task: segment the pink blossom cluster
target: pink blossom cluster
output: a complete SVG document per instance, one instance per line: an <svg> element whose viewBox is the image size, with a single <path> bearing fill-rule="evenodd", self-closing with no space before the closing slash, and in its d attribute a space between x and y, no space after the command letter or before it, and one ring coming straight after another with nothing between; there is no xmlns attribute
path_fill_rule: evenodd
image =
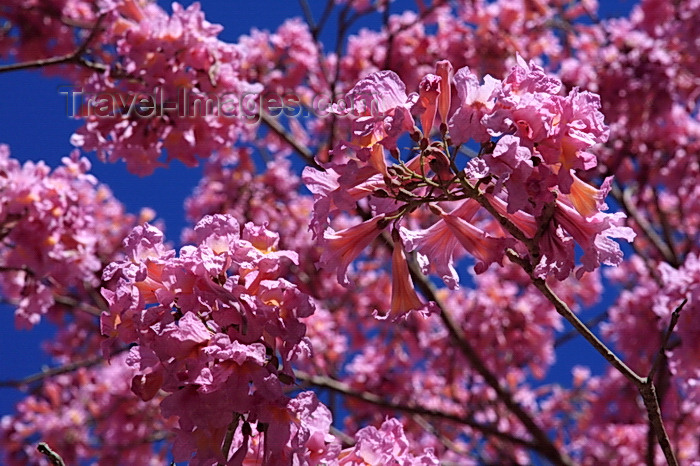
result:
<svg viewBox="0 0 700 466"><path fill-rule="evenodd" d="M60 452L65 464L77 464L81 461L99 458L101 464L128 464L138 466L152 466L165 464L167 451L164 447L154 449L151 441L164 437L174 424L173 420L164 420L161 416L157 404L129 396L129 382L135 371L123 363L127 355L123 354L112 359L111 364L102 364L95 368L81 368L72 373L58 375L46 381L38 391L19 402L15 416L3 416L0 420L0 436L3 447L3 464L14 466L30 464L41 464L41 456L32 443L32 439L38 437Z"/></svg>
<svg viewBox="0 0 700 466"><path fill-rule="evenodd" d="M207 158L215 151L226 148L239 137L250 133L252 125L245 110L262 88L249 84L240 77L244 51L240 46L223 42L216 37L223 27L207 22L197 3L185 8L173 2L173 12L170 16L154 3L128 1L114 6L105 21L108 25L99 40L115 44L115 49L106 58L106 72L92 73L75 84L87 98L83 98L81 114L85 116L85 123L72 137L73 144L87 151L96 151L101 159L110 161L125 160L130 171L140 175L151 174L155 168L165 165L160 157L166 152L168 160L177 159L189 166L197 165L197 156Z"/></svg>
<svg viewBox="0 0 700 466"><path fill-rule="evenodd" d="M480 1L458 2L434 2L427 8L425 2L417 2L418 11L407 11L391 15L381 29L364 28L348 38L348 51L339 59L342 82L350 87L358 80L373 72L388 69L396 72L410 89L416 88L423 76L433 70L436 61L448 59L456 69L468 66L478 74L500 76L505 74L514 62L513 58L517 52L527 57L546 56L552 65L558 63L564 53L564 43L551 27L553 23L569 23L587 14L587 8L594 12L596 5L592 2L532 2L524 0L498 0L491 2Z"/></svg>
<svg viewBox="0 0 700 466"><path fill-rule="evenodd" d="M165 243L161 230L124 213L120 203L88 173L89 163L74 153L53 171L42 163L19 163L0 145L0 289L17 311L17 325L30 327L46 313L60 327L45 349L62 367L30 379L31 394L0 422L2 460L13 465L42 462L33 442L46 441L70 463L161 464L171 458L196 464L439 464L528 464L544 459L556 464L661 464L663 457L637 385L615 368L597 374L575 365L570 385L547 383L555 364L568 364L557 352L571 335L562 321L562 305L580 316L587 323L614 351L640 378L650 374L672 449L681 464L693 464L699 450L698 335L700 191L697 42L699 0L643 0L626 19L598 20L595 0L415 2L417 10L394 14L395 2L336 0L314 18L288 20L272 32L255 29L231 45L217 38L221 28L206 21L198 5L174 7L171 15L149 0L89 2L23 0L0 6L0 55L26 60L82 51L59 67L87 97L124 100L115 115L103 116L95 101L80 104L85 123L72 142L108 161L125 160L130 171L144 176L175 158L191 166L206 158L202 180L184 207L193 228L185 231L179 251ZM285 118L259 125L215 112L189 118L193 107L183 106L145 118L133 97L156 94L172 105L184 92L210 97L251 93L256 118L266 109L259 97L293 96L299 110L313 109L318 96L329 97L330 113L322 118ZM321 42L333 14L343 30L334 48ZM307 166L300 177L288 156L295 151ZM382 21L374 30L354 27L364 18ZM635 240L623 261L618 239Z"/></svg>
<svg viewBox="0 0 700 466"><path fill-rule="evenodd" d="M243 445L235 450L246 453L251 421L257 423L258 433L266 432L266 458L281 459L289 436L289 425L281 420L290 417L283 389L294 381L291 361L310 349L304 338L304 326L299 319L313 313L313 305L295 286L280 277L282 269L298 259L296 253L276 250L277 236L265 228L248 223L242 229L232 217L218 215L203 218L194 229L197 246L183 246L178 256L164 245L162 232L150 225L136 227L125 241L126 260L109 264L102 277L113 285L102 291L111 309L101 317L103 333L125 343L139 343L130 352L127 363L138 371L132 382L132 390L145 400L151 399L160 389L169 393L161 405L165 416L178 415L179 423L174 453L178 462L196 453L195 464L204 464L208 461L224 461L221 450L229 424L243 432Z"/></svg>
<svg viewBox="0 0 700 466"><path fill-rule="evenodd" d="M62 165L52 171L44 162L27 162L22 165L10 156L9 147L0 144L0 236L2 243L0 250L0 286L5 297L16 306L15 317L17 327L27 328L36 324L50 311L57 313L64 308L56 304L54 296L75 293L85 295L100 285L99 274L104 264L114 259L120 243L136 220L135 216L126 214L122 205L113 196L107 187L99 184L94 176L89 174L90 162L75 151L70 156L62 158ZM144 210L142 218L151 219L152 213Z"/></svg>
<svg viewBox="0 0 700 466"><path fill-rule="evenodd" d="M360 116L353 120L350 138L323 171L305 168L304 179L315 198L313 229L327 249L321 259L322 265L338 272L339 281L346 283L345 273L350 263L384 230L394 229L395 304L392 309L401 313L423 307L413 291L404 263L403 250L416 251L425 272L433 267L449 287L457 287L454 258L466 250L476 261L475 271L482 272L493 262L502 263L506 248L515 248L532 262L537 276L555 275L560 281L568 277L575 266L574 244L584 249L577 275L595 270L600 264L620 264L623 253L612 238L633 239L632 230L621 225L624 214L607 214L604 200L612 180L606 179L599 190L578 178L575 170L590 170L598 163L589 148L608 139L597 95L575 89L565 97L558 95L562 83L546 74L538 65L520 60L502 82L487 76L482 85L467 67L453 73L450 62L439 62L435 74L427 74L419 84L418 92L407 95L405 85L390 70L373 74L357 83L350 93ZM339 231L328 227L328 218L353 209L359 201L372 213L372 219ZM403 220L420 206L436 215L429 228L418 229ZM398 140L410 134L416 144L408 157L401 157ZM458 151L468 141L480 143L480 151L467 158ZM501 222L480 219L483 206ZM439 128L439 140L431 141L433 129ZM501 227L504 221L511 224L511 229Z"/></svg>
<svg viewBox="0 0 700 466"><path fill-rule="evenodd" d="M277 249L278 235L249 223L242 227L230 215L205 216L194 228L193 236L196 246L183 246L178 256L164 245L162 233L148 224L137 227L125 241L126 260L109 264L102 277L112 285L102 291L111 309L102 316L102 329L112 342L138 343L129 353L125 363L135 371L130 388L146 402L163 390L167 395L160 404L163 416L178 418L173 454L178 461L190 459L192 464L208 464L212 461L227 461L238 465L247 455L277 464L296 458L300 461L339 459L340 464L351 464L355 457L413 458L406 445L397 450L393 445L403 434L395 420L386 425L387 435L358 433L358 442L354 450L340 452L340 446L328 432L330 412L308 391L290 399L285 393L294 379L291 363L311 352L301 318L310 316L315 308L309 298L281 276L288 265L298 261L296 253ZM427 453L426 464L433 464L434 457Z"/></svg>

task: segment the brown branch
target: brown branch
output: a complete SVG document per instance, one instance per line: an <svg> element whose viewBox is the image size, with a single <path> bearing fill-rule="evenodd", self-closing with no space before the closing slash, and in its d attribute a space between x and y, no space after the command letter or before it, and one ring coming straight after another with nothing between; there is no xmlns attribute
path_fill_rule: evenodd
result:
<svg viewBox="0 0 700 466"><path fill-rule="evenodd" d="M680 313L687 302L687 297L676 308L672 313L669 325L663 337L659 351L656 356L650 369L647 378L648 381L653 382L656 374L658 373L662 364L666 368L667 360L665 351L669 347L668 343L680 317ZM646 461L648 465L654 466L655 462L655 445L657 438L657 428L652 424L651 417L648 418L649 426L647 434L647 456ZM660 375L658 383L659 388L657 396L659 407L663 398L669 382L668 378L669 374L665 369Z"/></svg>
<svg viewBox="0 0 700 466"><path fill-rule="evenodd" d="M658 213L664 239L666 244L673 259L673 261L669 263L675 267L678 267L682 264L676 252L674 246L673 234L672 229L665 211L663 210L659 201L658 191L655 187L652 188L654 195L654 205Z"/></svg>
<svg viewBox="0 0 700 466"><path fill-rule="evenodd" d="M533 284L554 307L557 312L563 317L619 372L636 385L640 384L644 379L637 374L629 367L610 349L580 320L563 300L553 292L544 279L535 276L531 266L513 250L508 250L507 255L512 261L519 264L528 274Z"/></svg>
<svg viewBox="0 0 700 466"><path fill-rule="evenodd" d="M92 62L80 56L87 50L87 49L100 30L100 26L106 15L102 14L97 20L90 33L83 43L73 52L60 56L41 59L26 62L16 63L0 66L0 73L13 71L33 69L62 64L75 64L88 67L100 71L106 71L107 67L103 65Z"/></svg>
<svg viewBox="0 0 700 466"><path fill-rule="evenodd" d="M100 317L103 311L104 310L97 307L80 301L72 297L55 294L53 298L56 303L75 309L80 310L89 314L96 317Z"/></svg>
<svg viewBox="0 0 700 466"><path fill-rule="evenodd" d="M429 422L422 416L416 414L412 416L412 420L427 432L435 437L448 449L463 457L469 457L469 452L461 448L457 445L449 438L441 433L434 425Z"/></svg>
<svg viewBox="0 0 700 466"><path fill-rule="evenodd" d="M573 329L559 336L555 339L554 346L555 348L562 345L566 343L577 336L580 336L580 333L575 329ZM589 328L593 328L607 319L608 315L608 311L605 311L600 314L584 322L584 325Z"/></svg>
<svg viewBox="0 0 700 466"><path fill-rule="evenodd" d="M666 243L661 238L647 220L641 216L639 212L633 204L629 197L631 192L627 189L623 192L617 184L613 183L611 193L616 200L623 208L626 214L634 220L647 238L660 254L666 262L677 267L676 259Z"/></svg>
<svg viewBox="0 0 700 466"><path fill-rule="evenodd" d="M676 308L672 313L670 322L662 341L661 347L650 369L647 379L652 380L657 372L660 362L663 358L671 335L677 323L680 316L680 313L688 300L686 297Z"/></svg>
<svg viewBox="0 0 700 466"><path fill-rule="evenodd" d="M234 413L233 419L228 425L221 451L224 458L228 461L231 447L235 433L240 422L240 415ZM218 463L219 466L224 466L220 463Z"/></svg>
<svg viewBox="0 0 700 466"><path fill-rule="evenodd" d="M0 272L23 272L28 276L34 276L34 272L27 266L25 265L21 265L23 266L0 266Z"/></svg>
<svg viewBox="0 0 700 466"><path fill-rule="evenodd" d="M555 446L547 435L537 424L529 413L514 400L513 396L500 382L496 376L488 368L459 326L452 318L447 308L438 297L434 286L422 272L415 261L409 261L409 270L414 283L426 299L435 303L440 310L440 317L448 332L457 345L460 351L484 380L494 391L497 397L515 417L519 420L534 439L532 450L538 452L557 465L574 465L573 461L566 453L562 452ZM497 219L501 219L504 227L523 239L528 240L526 236L513 224L507 219L499 215L483 196L476 195L478 191L467 182L462 175L461 180L465 185L465 190L469 196L485 203ZM370 218L370 214L357 206L358 213L366 220ZM382 235L386 247L390 250L394 247L389 239Z"/></svg>
<svg viewBox="0 0 700 466"><path fill-rule="evenodd" d="M42 442L37 445L37 449L42 455L46 456L50 463L54 466L65 466L65 463L59 454L55 452L50 448L48 444Z"/></svg>
<svg viewBox="0 0 700 466"><path fill-rule="evenodd" d="M0 381L0 388L14 388L21 389L30 384L59 375L75 371L80 368L88 368L99 364L105 361L105 357L101 355L49 369L42 370L41 372L33 374L22 379L13 379ZM113 352L110 356L110 358L130 349L128 347L124 347Z"/></svg>
<svg viewBox="0 0 700 466"><path fill-rule="evenodd" d="M636 386L643 399L648 414L648 418L668 463L674 466L677 462L662 420L655 388L650 378L640 376L630 368L610 349L577 317L564 301L553 292L544 279L535 276L533 263L537 262L540 256L537 241L528 238L511 222L496 211L479 191L469 183L462 172L452 162L452 167L465 191L468 195L472 196L512 235L527 247L530 255L530 259L524 259L511 249L507 250L507 256L521 267L529 276L533 284L554 307L556 311L570 323L611 365ZM657 238L656 246L663 253L665 249L670 260L674 259L653 230L649 228L649 234L651 238ZM620 195L620 201L644 223L641 218L624 195Z"/></svg>
<svg viewBox="0 0 700 466"><path fill-rule="evenodd" d="M315 161L314 156L310 149L296 140L277 120L270 116L262 112L260 120L262 122L271 130L279 136L297 152L304 160L308 164L318 169L322 170L323 168Z"/></svg>
<svg viewBox="0 0 700 466"><path fill-rule="evenodd" d="M355 439L347 434L338 429L333 426L330 426L329 432L342 442L344 448L353 447L356 443Z"/></svg>
<svg viewBox="0 0 700 466"><path fill-rule="evenodd" d="M563 301L552 291L544 280L533 275L532 267L521 258L514 251L508 250L508 257L520 264L530 276L532 282L553 305L559 314L570 322L579 333L617 370L636 386L643 400L651 427L654 432L668 464L673 466L678 464L662 419L656 390L652 379L648 377L641 377L629 367L611 350L588 329L569 308L567 304Z"/></svg>
<svg viewBox="0 0 700 466"><path fill-rule="evenodd" d="M538 446L531 442L501 431L492 426L479 423L468 417L443 412L418 406L411 406L386 400L378 395L365 391L356 391L347 384L329 377L313 375L300 371L295 371L296 378L319 388L325 388L350 397L375 405L409 414L418 415L462 424L482 433L534 450L538 450Z"/></svg>
<svg viewBox="0 0 700 466"><path fill-rule="evenodd" d="M534 440L532 449L539 452L554 464L561 465L574 465L573 460L555 446L547 435L537 424L529 413L518 403L514 399L512 394L504 387L500 383L498 379L486 366L459 326L452 318L446 307L438 298L433 285L422 273L415 262L410 261L409 268L413 279L421 293L429 300L435 302L441 311L440 316L450 335L457 344L461 352L483 379L495 392L498 398L510 412L514 414L532 436Z"/></svg>
<svg viewBox="0 0 700 466"><path fill-rule="evenodd" d="M671 466L678 466L678 462L676 458L663 422L659 405L655 387L651 379L645 378L641 384L638 384L638 388L647 411L650 427L656 435L657 440L663 452L668 465Z"/></svg>

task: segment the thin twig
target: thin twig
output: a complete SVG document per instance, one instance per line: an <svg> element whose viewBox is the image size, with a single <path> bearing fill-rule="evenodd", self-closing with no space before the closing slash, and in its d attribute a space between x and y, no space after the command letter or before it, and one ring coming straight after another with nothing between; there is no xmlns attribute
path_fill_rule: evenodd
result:
<svg viewBox="0 0 700 466"><path fill-rule="evenodd" d="M356 443L355 439L342 431L331 425L329 429L330 433L340 440L342 443L344 448L353 447Z"/></svg>
<svg viewBox="0 0 700 466"><path fill-rule="evenodd" d="M235 433L240 422L239 414L235 414L233 420L228 425L221 452L225 459L228 461L231 447Z"/></svg>
<svg viewBox="0 0 700 466"><path fill-rule="evenodd" d="M37 445L37 449L42 455L46 456L52 465L57 466L66 466L64 461L59 454L55 452L50 448L48 444L42 442Z"/></svg>
<svg viewBox="0 0 700 466"><path fill-rule="evenodd" d="M315 160L313 154L309 148L299 142L275 119L270 116L263 113L260 119L266 126L279 136L297 152L304 160L308 164L318 169L323 169Z"/></svg>
<svg viewBox="0 0 700 466"><path fill-rule="evenodd" d="M572 329L556 338L554 344L555 348L562 345L566 343L577 336L580 336L580 334L576 329ZM584 322L584 325L589 328L593 328L605 320L608 316L608 312L606 311Z"/></svg>
<svg viewBox="0 0 700 466"><path fill-rule="evenodd" d="M45 58L26 62L7 64L0 67L0 73L22 70L33 69L62 64L68 64L72 63L95 69L99 71L104 71L107 69L105 66L89 61L81 56L87 49L100 30L100 26L106 15L102 14L97 20L95 25L86 39L75 51L61 56Z"/></svg>
<svg viewBox="0 0 700 466"><path fill-rule="evenodd" d="M412 420L418 424L427 432L434 436L448 449L454 452L463 457L467 457L469 454L469 452L462 449L450 439L441 433L434 425L429 422L422 416L416 414L412 416Z"/></svg>
<svg viewBox="0 0 700 466"><path fill-rule="evenodd" d="M616 200L623 208L626 214L632 218L642 231L651 243L668 263L677 267L678 265L671 251L647 220L642 216L633 204L629 197L630 195L629 188L623 192L617 184L613 183L611 193Z"/></svg>
<svg viewBox="0 0 700 466"><path fill-rule="evenodd" d="M99 364L105 361L105 357L100 355L80 361L75 362L49 369L42 370L41 372L33 374L22 379L13 379L0 381L0 388L16 388L21 389L30 384L59 375L72 372L80 368L88 368ZM113 352L109 357L113 357L129 349L125 347Z"/></svg>
<svg viewBox="0 0 700 466"><path fill-rule="evenodd" d="M680 313L688 300L686 297L676 308L672 313L670 322L662 341L661 347L654 361L646 379L653 380L653 379L664 356L671 335L677 323L680 316Z"/></svg>
<svg viewBox="0 0 700 466"><path fill-rule="evenodd" d="M307 0L299 0L299 3L302 9L304 16L305 20L307 23L315 41L314 31L316 31L317 26L312 13L310 6Z"/></svg>
<svg viewBox="0 0 700 466"><path fill-rule="evenodd" d="M74 298L67 296L56 294L54 294L54 301L59 304L72 308L80 310L85 312L96 317L101 317L103 310L97 307L80 301Z"/></svg>
<svg viewBox="0 0 700 466"><path fill-rule="evenodd" d="M411 414L424 416L453 422L466 425L477 431L490 435L533 450L538 450L538 446L527 440L522 439L501 431L495 427L479 423L468 417L451 414L418 406L411 406L386 400L378 395L365 391L356 391L346 384L337 380L328 377L308 374L301 371L295 371L296 379L303 381L320 388L326 388L350 397L358 399L368 403L406 413Z"/></svg>
<svg viewBox="0 0 700 466"><path fill-rule="evenodd" d="M673 258L673 261L669 263L675 267L680 266L681 262L678 257L675 250L672 229L665 211L663 210L659 201L658 191L654 186L653 191L654 205L658 213L659 218L665 243L668 247L670 254Z"/></svg>

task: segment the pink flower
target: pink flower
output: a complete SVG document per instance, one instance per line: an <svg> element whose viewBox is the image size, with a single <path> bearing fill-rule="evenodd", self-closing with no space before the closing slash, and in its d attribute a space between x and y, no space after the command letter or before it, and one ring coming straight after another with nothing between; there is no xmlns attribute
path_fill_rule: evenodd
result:
<svg viewBox="0 0 700 466"><path fill-rule="evenodd" d="M563 231L561 226L551 224L543 235L538 245L541 257L534 270L535 276L541 278L545 278L549 275L554 275L558 280L562 281L568 279L575 265L574 248L575 241Z"/></svg>
<svg viewBox="0 0 700 466"><path fill-rule="evenodd" d="M446 224L447 227L464 249L472 255L477 261L474 269L476 273L483 273L491 263L496 262L502 265L502 261L505 248L509 241L503 238L497 238L489 235L467 221L460 217L451 213L442 215L442 219Z"/></svg>
<svg viewBox="0 0 700 466"><path fill-rule="evenodd" d="M302 179L307 187L314 195L314 207L310 227L315 236L321 236L328 224L328 217L336 215L342 210L351 210L357 201L370 196L379 188L386 188L383 178L371 160L369 165L362 166L355 160L351 160L344 164L329 164L324 172L310 167L305 168L302 175Z"/></svg>
<svg viewBox="0 0 700 466"><path fill-rule="evenodd" d="M451 96L453 76L453 65L447 60L443 60L436 63L436 73L440 78L439 85L440 83L440 88L438 104L438 110L442 123L447 124L448 119L451 108Z"/></svg>
<svg viewBox="0 0 700 466"><path fill-rule="evenodd" d="M619 225L626 218L623 213L607 214L600 212L590 217L585 217L568 205L560 201L556 201L554 218L576 241L583 249L582 266L577 272L578 278L585 272L591 271L603 264L612 265L619 265L622 260L622 252L619 245L610 238L620 238L632 242L636 235L631 228Z"/></svg>
<svg viewBox="0 0 700 466"><path fill-rule="evenodd" d="M537 229L537 222L534 216L521 210L511 213L508 210L509 204L497 196L489 194L485 194L486 198L493 207L497 210L499 214L505 217L509 220L524 233L527 237L532 238L536 235Z"/></svg>
<svg viewBox="0 0 700 466"><path fill-rule="evenodd" d="M395 320L406 315L409 311L422 309L427 306L421 301L416 292L410 274L402 242L397 230L394 230L392 236L394 241L394 245L392 255L392 290L390 314L392 320Z"/></svg>
<svg viewBox="0 0 700 466"><path fill-rule="evenodd" d="M346 273L349 264L356 259L359 255L381 232L385 228L384 215L380 215L371 219L349 228L336 232L329 228L325 233L323 244L325 248L320 259L320 263L324 268L337 271L338 281L347 287L349 284Z"/></svg>
<svg viewBox="0 0 700 466"><path fill-rule="evenodd" d="M571 185L569 194L566 197L572 204L577 211L583 216L588 218L595 215L601 211L607 210L608 206L604 201L611 188L613 177L607 177L599 189L594 188L575 175L572 169L571 177L573 181Z"/></svg>
<svg viewBox="0 0 700 466"><path fill-rule="evenodd" d="M559 184L563 193L568 193L572 182L571 173L572 169L590 170L597 165L597 157L586 150L593 145L607 141L610 131L603 121L603 115L599 110L601 106L599 96L589 92L581 92L575 87L566 98L558 97L554 100L556 106L554 109L555 115L552 120L547 138L539 142L538 149L547 164L559 164L561 168L558 172L560 180Z"/></svg>
<svg viewBox="0 0 700 466"><path fill-rule="evenodd" d="M379 429L372 426L366 427L357 432L355 446L340 453L338 465L370 464L375 465L407 464L416 465L435 465L439 464L433 453L433 449L428 449L420 455L414 455L409 451L410 444L404 433L402 424L397 420L392 418L384 421Z"/></svg>
<svg viewBox="0 0 700 466"><path fill-rule="evenodd" d="M458 106L449 120L449 128L450 136L455 144L465 143L473 138L477 143L487 141L491 138L486 128L481 121L483 116L491 112L494 106L494 94L500 87L500 82L487 74L484 78L484 84L480 85L477 77L472 73L468 67L462 67L455 75L453 81L458 94Z"/></svg>
<svg viewBox="0 0 700 466"><path fill-rule="evenodd" d="M504 135L498 141L492 153L486 154L483 158L489 167L491 173L499 177L496 186L505 185L508 189L508 211L512 213L518 210L523 210L529 207L528 179L533 170L532 155L530 149L521 145L518 137L511 135Z"/></svg>
<svg viewBox="0 0 700 466"><path fill-rule="evenodd" d="M414 125L410 110L413 103L406 94L405 85L395 73L391 71L373 73L359 81L346 96L351 106L351 115L357 115L352 124L353 134L351 142L361 148L369 148L375 144L380 143L389 149L396 147L396 142L402 133L412 130Z"/></svg>
<svg viewBox="0 0 700 466"><path fill-rule="evenodd" d="M423 272L427 274L433 268L449 289L457 289L459 285L459 278L454 266L455 256L460 254L459 247L459 241L442 218L425 230L410 230L402 227L399 232L408 252L416 251L418 262ZM475 200L467 200L457 207L452 213L468 220L473 216L480 207Z"/></svg>
<svg viewBox="0 0 700 466"><path fill-rule="evenodd" d="M198 164L197 156L206 158L216 151L223 151L239 138L249 136L256 123L243 96L261 93L263 86L250 84L242 76L242 47L216 39L222 27L206 21L198 3L185 8L174 2L172 16L153 3L128 2L117 7L113 14L118 19L108 26L101 40L114 44L106 72L90 74L81 85L85 95L80 111L86 122L71 138L72 144L87 151L95 150L102 161L124 160L132 173L146 175L167 164L160 159L166 149L169 159L178 159L190 167Z"/></svg>
<svg viewBox="0 0 700 466"><path fill-rule="evenodd" d="M61 164L53 170L42 162L35 163L30 161L21 164L10 156L9 147L0 143L0 234L2 241L0 248L0 263L4 267L0 274L0 287L5 298L17 307L15 314L17 327L28 327L39 322L44 314L62 309L54 302L54 295L70 291L78 299L87 299L98 285L103 260L111 260L119 253L122 240L136 221L136 217L125 213L123 208L106 186L99 185L95 177L89 173L90 163L75 151L61 160Z"/></svg>
<svg viewBox="0 0 700 466"><path fill-rule="evenodd" d="M335 437L329 433L332 422L332 413L324 404L319 401L315 393L309 391L300 393L286 405L298 422L291 423L291 434L287 445L293 457L299 460L299 464L321 464L325 462L331 462L338 456L341 448Z"/></svg>
<svg viewBox="0 0 700 466"><path fill-rule="evenodd" d="M437 111L438 103L438 99L440 95L441 77L431 74L425 75L419 84L419 96L418 103L422 108L421 121L424 137L430 137L430 133L432 128Z"/></svg>

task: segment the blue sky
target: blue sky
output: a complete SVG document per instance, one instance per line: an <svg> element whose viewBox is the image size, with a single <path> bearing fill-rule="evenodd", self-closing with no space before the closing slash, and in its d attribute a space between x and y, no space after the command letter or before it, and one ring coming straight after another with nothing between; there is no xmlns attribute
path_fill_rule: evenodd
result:
<svg viewBox="0 0 700 466"><path fill-rule="evenodd" d="M68 139L80 123L66 117L65 96L59 94L58 87L66 83L58 78L46 78L39 70L0 74L0 89L4 90L0 105L0 143L9 144L13 157L21 160L42 160L54 168L72 149ZM128 173L123 163L101 164L92 155L93 171L100 181L109 185L117 198L125 204L128 210L135 213L143 207L152 207L165 222L167 237L176 243L185 224L183 216L183 202L199 181L201 170L187 168L178 162L172 164L166 169L159 169L152 177L138 178ZM223 24L225 28L220 37L224 40L233 42L242 34L248 33L253 26L262 29L274 29L288 17L302 15L298 3L285 1L203 0L201 4L210 22ZM45 323L31 331L18 331L14 330L12 310L0 305L0 379L20 378L38 371L47 361L39 349L40 342L51 335L51 327ZM575 342L565 345L557 355L559 369L555 369L547 380L570 380L570 367L574 364L587 364L601 369L603 359L579 339ZM0 389L0 416L12 411L13 404L23 396L14 389ZM625 14L634 3L630 1L602 1L604 17ZM380 15L373 15L363 22L364 27L378 28L381 23ZM397 11L416 2L401 0L392 3L392 11ZM310 1L317 8L326 2ZM169 2L158 2L169 10ZM182 2L187 5L193 2Z"/></svg>

